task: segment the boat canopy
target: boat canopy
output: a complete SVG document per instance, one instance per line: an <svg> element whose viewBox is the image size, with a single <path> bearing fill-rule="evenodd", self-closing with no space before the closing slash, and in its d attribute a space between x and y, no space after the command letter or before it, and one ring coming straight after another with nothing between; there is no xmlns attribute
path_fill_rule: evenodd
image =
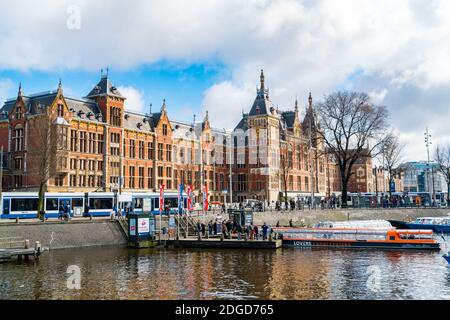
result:
<svg viewBox="0 0 450 320"><path fill-rule="evenodd" d="M357 229L361 228L368 229L380 229L384 230L389 229L395 229L388 220L359 220L361 221L356 220L357 221L346 221L332 222L328 221L324 222L320 222L313 226L316 228L328 228L351 229Z"/></svg>

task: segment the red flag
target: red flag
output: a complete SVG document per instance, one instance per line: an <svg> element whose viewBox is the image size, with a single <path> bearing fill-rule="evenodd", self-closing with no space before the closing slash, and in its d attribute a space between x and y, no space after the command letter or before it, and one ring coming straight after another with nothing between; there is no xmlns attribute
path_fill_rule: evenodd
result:
<svg viewBox="0 0 450 320"><path fill-rule="evenodd" d="M208 195L208 185L205 185L204 190L204 210L207 211L209 206Z"/></svg>
<svg viewBox="0 0 450 320"><path fill-rule="evenodd" d="M160 193L159 206L159 210L161 214L164 208L164 187L165 187L163 183L161 186L160 184Z"/></svg>

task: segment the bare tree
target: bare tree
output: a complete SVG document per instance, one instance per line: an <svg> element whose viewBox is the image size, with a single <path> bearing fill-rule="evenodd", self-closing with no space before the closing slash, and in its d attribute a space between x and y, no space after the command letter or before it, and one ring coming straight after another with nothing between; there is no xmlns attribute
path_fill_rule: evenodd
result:
<svg viewBox="0 0 450 320"><path fill-rule="evenodd" d="M348 183L352 174L352 167L358 159L370 156L374 156L378 153L386 138L386 133L388 112L385 107L373 105L366 93L346 92L336 92L325 97L324 101L317 104L316 108L320 126L316 129L319 138L323 139L324 143L335 159L339 168L342 187L342 206L347 208L347 195Z"/></svg>
<svg viewBox="0 0 450 320"><path fill-rule="evenodd" d="M291 165L288 158L288 154L286 153L280 155L280 161L279 176L282 183L282 187L284 192L285 207L287 211L288 209L288 204L287 191L288 185L287 187L288 182L289 170L291 169Z"/></svg>
<svg viewBox="0 0 450 320"><path fill-rule="evenodd" d="M442 173L444 175L447 185L447 204L449 207L450 203L450 196L449 198L450 192L450 144L443 147L437 146L435 155L435 159L437 163L437 167L438 171Z"/></svg>
<svg viewBox="0 0 450 320"><path fill-rule="evenodd" d="M35 178L35 182L38 189L38 214L42 211L44 211L44 194L47 190L48 182L50 178L56 175L58 167L58 159L61 161L66 158L61 159L58 155L58 152L61 148L61 137L58 131L58 125L52 125L51 119L46 114L42 114L31 119L29 123L29 129L33 136L29 141L27 154L28 154L30 166L30 170Z"/></svg>
<svg viewBox="0 0 450 320"><path fill-rule="evenodd" d="M398 167L401 163L402 159L402 153L404 149L404 145L399 140L399 138L392 133L389 133L386 137L380 149L380 155L384 165L384 167L387 171L388 175L389 189L389 197L392 198L392 185L394 181L395 176L399 173Z"/></svg>

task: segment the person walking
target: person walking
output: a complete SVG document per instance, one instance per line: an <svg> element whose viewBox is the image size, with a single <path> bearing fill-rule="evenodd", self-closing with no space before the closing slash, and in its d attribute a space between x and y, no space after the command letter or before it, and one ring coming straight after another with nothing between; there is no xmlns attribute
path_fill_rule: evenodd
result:
<svg viewBox="0 0 450 320"><path fill-rule="evenodd" d="M254 228L255 240L259 240L259 231L257 225L255 225Z"/></svg>
<svg viewBox="0 0 450 320"><path fill-rule="evenodd" d="M62 220L64 215L64 208L62 204L60 204L58 211L59 215L58 216L58 220Z"/></svg>
<svg viewBox="0 0 450 320"><path fill-rule="evenodd" d="M263 240L266 240L267 238L267 233L268 227L266 223L265 221L262 227L263 236Z"/></svg>

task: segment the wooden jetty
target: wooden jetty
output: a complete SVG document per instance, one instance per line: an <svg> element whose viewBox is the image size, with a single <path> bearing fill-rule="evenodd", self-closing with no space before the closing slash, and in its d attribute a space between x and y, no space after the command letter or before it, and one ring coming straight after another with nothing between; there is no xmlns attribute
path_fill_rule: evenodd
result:
<svg viewBox="0 0 450 320"><path fill-rule="evenodd" d="M0 238L0 261L8 261L16 257L20 260L24 259L29 261L29 257L33 256L36 260L39 257L43 250L41 246L40 242L36 241L34 248L30 248L29 240L19 237L9 237L5 238Z"/></svg>
<svg viewBox="0 0 450 320"><path fill-rule="evenodd" d="M183 248L206 248L229 249L277 249L282 247L282 240L249 240L225 239L221 240L216 238L204 239L199 240L198 238L193 238L192 237L188 238L175 240L165 240L161 241L168 247Z"/></svg>
<svg viewBox="0 0 450 320"><path fill-rule="evenodd" d="M9 260L13 259L15 256L19 260L23 259L28 260L30 256L34 257L36 259L40 256L41 252L40 250L36 250L35 248L31 248L25 249L26 248L22 249L0 249L0 261Z"/></svg>

